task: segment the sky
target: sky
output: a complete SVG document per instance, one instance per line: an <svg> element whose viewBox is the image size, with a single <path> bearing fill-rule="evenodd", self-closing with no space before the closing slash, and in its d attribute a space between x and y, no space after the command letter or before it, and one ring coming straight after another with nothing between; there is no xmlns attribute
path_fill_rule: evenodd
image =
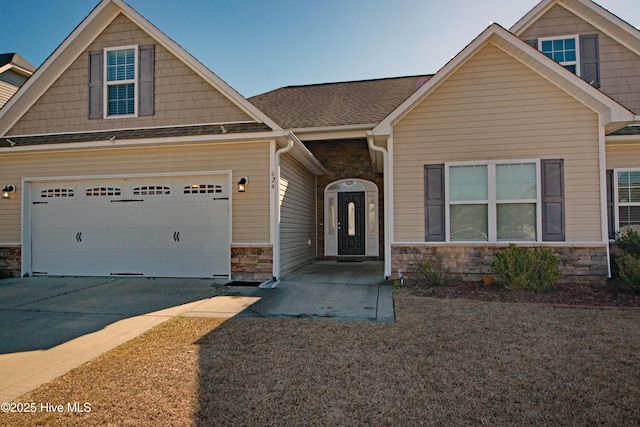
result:
<svg viewBox="0 0 640 427"><path fill-rule="evenodd" d="M249 97L285 86L347 81L435 73L494 21L508 29L537 4L539 0L180 0L125 0L128 4L245 97ZM0 53L17 52L35 66L40 66L100 1L96 0L0 0ZM636 0L598 0L599 4L636 27L640 27L640 3Z"/></svg>

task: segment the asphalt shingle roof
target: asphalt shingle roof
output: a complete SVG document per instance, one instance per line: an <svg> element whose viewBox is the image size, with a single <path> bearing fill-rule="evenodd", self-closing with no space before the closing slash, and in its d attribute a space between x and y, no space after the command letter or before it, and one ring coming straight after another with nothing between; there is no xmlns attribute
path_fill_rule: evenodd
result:
<svg viewBox="0 0 640 427"><path fill-rule="evenodd" d="M358 81L299 86L288 86L249 98L250 102L285 129L307 128L348 125L379 123L429 79L432 75L420 75L403 77Z"/></svg>

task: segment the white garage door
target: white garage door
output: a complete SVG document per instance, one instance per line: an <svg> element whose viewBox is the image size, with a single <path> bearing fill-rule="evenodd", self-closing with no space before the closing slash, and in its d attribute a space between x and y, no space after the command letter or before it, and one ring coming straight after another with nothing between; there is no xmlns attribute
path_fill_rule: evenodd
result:
<svg viewBox="0 0 640 427"><path fill-rule="evenodd" d="M228 276L230 271L230 224L228 179L226 175L209 176L156 177L144 178L45 182L32 184L31 225L31 274L91 276L129 275L159 277L199 277Z"/></svg>

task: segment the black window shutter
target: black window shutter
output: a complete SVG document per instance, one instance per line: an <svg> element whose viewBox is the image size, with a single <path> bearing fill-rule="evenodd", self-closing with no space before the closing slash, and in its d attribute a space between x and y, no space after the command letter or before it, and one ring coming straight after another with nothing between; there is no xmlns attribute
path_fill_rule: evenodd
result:
<svg viewBox="0 0 640 427"><path fill-rule="evenodd" d="M591 35L582 35L579 37L580 47L580 60L581 78L596 88L600 88L599 61L598 36L596 33Z"/></svg>
<svg viewBox="0 0 640 427"><path fill-rule="evenodd" d="M155 113L154 106L154 69L155 65L154 56L154 45L139 46L139 95L138 116L145 116L152 115Z"/></svg>
<svg viewBox="0 0 640 427"><path fill-rule="evenodd" d="M89 110L88 119L96 119L103 118L103 51L95 51L89 53L89 99L88 106Z"/></svg>
<svg viewBox="0 0 640 427"><path fill-rule="evenodd" d="M445 193L444 164L424 165L425 217L425 241L445 241Z"/></svg>
<svg viewBox="0 0 640 427"><path fill-rule="evenodd" d="M544 159L541 161L542 195L542 241L565 241L565 221L564 194L563 159Z"/></svg>
<svg viewBox="0 0 640 427"><path fill-rule="evenodd" d="M606 170L606 179L607 201L607 209L608 231L608 235L609 239L615 239L615 225L614 218L615 220L614 201L614 187L613 170Z"/></svg>
<svg viewBox="0 0 640 427"><path fill-rule="evenodd" d="M534 40L524 40L525 44L526 43L535 49L538 50L538 40L536 39L532 39Z"/></svg>

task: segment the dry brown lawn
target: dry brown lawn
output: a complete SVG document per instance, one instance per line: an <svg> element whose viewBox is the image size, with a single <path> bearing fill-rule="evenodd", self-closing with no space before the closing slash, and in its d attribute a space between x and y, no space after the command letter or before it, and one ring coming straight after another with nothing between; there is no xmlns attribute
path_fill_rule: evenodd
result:
<svg viewBox="0 0 640 427"><path fill-rule="evenodd" d="M176 318L20 398L19 402L90 403L91 413L62 413L0 414L0 425L13 426L41 425L122 426L195 426L257 425L292 426L503 425L640 425L640 312L635 310L588 310L521 304L404 297L395 301L397 320L394 324L354 323L300 319L212 319Z"/></svg>

